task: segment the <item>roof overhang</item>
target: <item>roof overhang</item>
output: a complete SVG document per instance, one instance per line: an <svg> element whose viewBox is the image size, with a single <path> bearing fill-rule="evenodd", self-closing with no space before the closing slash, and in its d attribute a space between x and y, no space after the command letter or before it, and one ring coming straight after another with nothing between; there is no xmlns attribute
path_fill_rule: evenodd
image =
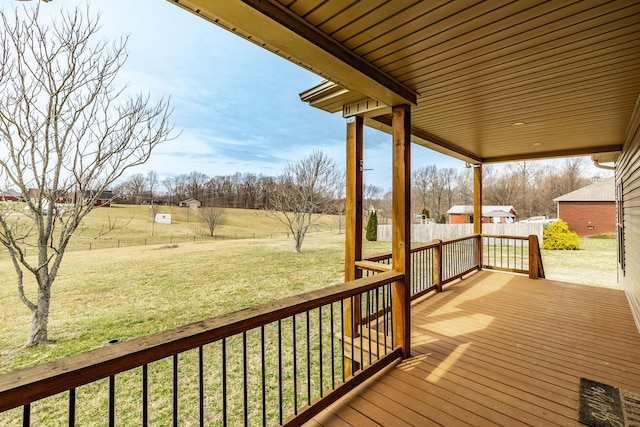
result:
<svg viewBox="0 0 640 427"><path fill-rule="evenodd" d="M330 76L332 80L347 88L357 88L358 92L392 105L403 104L417 104L417 94L395 79L352 52L280 3L272 1L251 1L231 0L219 1L197 0L167 0L211 22L235 33L289 60L322 76Z"/></svg>
<svg viewBox="0 0 640 427"><path fill-rule="evenodd" d="M326 81L299 94L303 100L322 110L365 117L365 125L389 132L391 120L387 110L393 105L411 104L412 141L471 163L484 163L583 155L594 155L603 160L614 158L621 150L625 140L625 132L640 92L640 1L612 2L590 1L549 2L534 0L506 3L475 0L420 2L400 0L392 2L372 2L365 7L356 0L290 1L278 0L168 0L324 77Z"/></svg>

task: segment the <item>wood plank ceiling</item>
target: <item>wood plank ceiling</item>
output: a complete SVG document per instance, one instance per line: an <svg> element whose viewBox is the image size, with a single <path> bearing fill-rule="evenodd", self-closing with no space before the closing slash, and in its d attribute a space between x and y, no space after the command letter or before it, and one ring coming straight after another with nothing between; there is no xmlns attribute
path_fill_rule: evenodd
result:
<svg viewBox="0 0 640 427"><path fill-rule="evenodd" d="M315 72L330 81L302 93L301 97L312 105L330 112L337 112L353 102L370 99L389 105L412 102L412 130L415 142L471 162L489 162L614 152L620 151L630 119L640 92L640 1L550 1L532 0L512 1L430 0L227 0L220 2L201 0L169 0L187 9ZM390 116L367 117L367 125L388 131Z"/></svg>

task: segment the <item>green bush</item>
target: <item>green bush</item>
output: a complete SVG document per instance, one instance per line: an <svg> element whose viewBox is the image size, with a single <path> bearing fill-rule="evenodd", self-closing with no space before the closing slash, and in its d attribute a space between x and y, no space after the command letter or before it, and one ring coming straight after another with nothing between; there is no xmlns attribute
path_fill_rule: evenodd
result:
<svg viewBox="0 0 640 427"><path fill-rule="evenodd" d="M574 232L570 231L567 223L561 220L559 220L547 226L543 233L543 242L542 249L559 250L575 250L579 249L579 242L578 235Z"/></svg>
<svg viewBox="0 0 640 427"><path fill-rule="evenodd" d="M422 215L426 216L424 217L426 218L430 218L430 214L428 209L427 208L423 208L422 212Z"/></svg>
<svg viewBox="0 0 640 427"><path fill-rule="evenodd" d="M377 241L377 228L378 224L377 215L376 211L371 211L369 215L366 228L366 240L371 241Z"/></svg>

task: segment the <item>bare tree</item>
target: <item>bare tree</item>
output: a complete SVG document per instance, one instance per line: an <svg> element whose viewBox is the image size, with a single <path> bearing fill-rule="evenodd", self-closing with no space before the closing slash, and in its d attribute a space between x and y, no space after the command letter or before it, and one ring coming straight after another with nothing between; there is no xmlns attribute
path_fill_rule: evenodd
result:
<svg viewBox="0 0 640 427"><path fill-rule="evenodd" d="M206 174L199 172L194 171L184 176L184 188L186 192L187 197L193 198L202 201L204 198L205 189L209 178Z"/></svg>
<svg viewBox="0 0 640 427"><path fill-rule="evenodd" d="M289 163L278 178L277 183L271 191L269 201L269 211L273 217L279 220L291 231L294 241L294 252L299 254L305 236L310 226L325 214L336 212L336 203L344 189L343 174L334 161L321 151L315 151L311 154L295 163Z"/></svg>
<svg viewBox="0 0 640 427"><path fill-rule="evenodd" d="M147 175L145 179L147 188L149 192L149 197L152 204L154 199L155 194L154 192L156 187L158 183L158 173L152 170L147 173Z"/></svg>
<svg viewBox="0 0 640 427"><path fill-rule="evenodd" d="M93 209L96 199L130 168L146 162L153 148L171 136L171 127L168 123L170 108L167 100L150 106L148 97L139 95L119 101L124 95L123 90L115 85L115 79L126 58L126 38L114 43L93 41L99 27L97 19L77 8L62 12L54 23L44 24L38 7L17 9L14 16L0 9L0 150L5 150L0 157L0 186L17 189L26 202L28 213L5 204L0 215L0 243L7 248L17 276L17 289L20 298L32 313L26 347L48 342L48 320L52 286L59 270L67 245L85 217ZM36 289L25 289L24 273L33 275L37 284ZM26 258L26 248L36 248L37 257Z"/></svg>
<svg viewBox="0 0 640 427"><path fill-rule="evenodd" d="M376 204L382 199L384 192L383 188L376 186L372 184L365 184L363 187L363 211L363 215L368 215L368 211L372 208L376 209Z"/></svg>
<svg viewBox="0 0 640 427"><path fill-rule="evenodd" d="M225 215L224 208L219 207L215 206L208 206L206 207L201 207L199 210L199 214L201 218L202 222L206 224L210 232L210 236L213 237L214 231L216 227L223 224Z"/></svg>
<svg viewBox="0 0 640 427"><path fill-rule="evenodd" d="M143 174L137 173L128 178L124 184L121 188L122 195L133 200L135 204L140 204L143 199L146 192L146 179Z"/></svg>

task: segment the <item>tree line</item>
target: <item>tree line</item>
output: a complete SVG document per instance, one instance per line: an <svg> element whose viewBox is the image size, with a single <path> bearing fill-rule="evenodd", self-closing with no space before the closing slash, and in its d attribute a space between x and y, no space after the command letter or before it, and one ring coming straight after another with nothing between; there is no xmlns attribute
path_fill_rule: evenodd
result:
<svg viewBox="0 0 640 427"><path fill-rule="evenodd" d="M200 171L169 177L159 181L157 173L152 171L145 175L138 173L120 184L115 190L119 203L148 203L153 199L155 203L174 204L192 197L207 206L256 209L269 209L281 177L274 177L251 173L240 173L210 177ZM553 163L534 161L513 162L503 166L483 165L483 205L513 205L520 219L540 215L556 217L554 198L606 178L605 174L589 175L585 158L576 157ZM429 165L415 169L412 175L412 212L417 214L426 210L431 218L438 222L446 222L446 212L454 205L473 205L473 177L472 168L443 168L436 165ZM392 194L379 186L365 183L363 191L363 207L365 214L372 209L377 211L379 222L389 222ZM338 193L331 213L342 213L344 209L343 195Z"/></svg>
<svg viewBox="0 0 640 427"><path fill-rule="evenodd" d="M150 202L173 205L190 198L198 200L205 206L256 209L263 209L267 207L270 193L276 184L276 178L259 174L249 173L210 177L202 172L195 172L168 177L160 181L157 172L151 171L145 175L140 173L135 174L114 188L115 201L121 203L141 204Z"/></svg>

